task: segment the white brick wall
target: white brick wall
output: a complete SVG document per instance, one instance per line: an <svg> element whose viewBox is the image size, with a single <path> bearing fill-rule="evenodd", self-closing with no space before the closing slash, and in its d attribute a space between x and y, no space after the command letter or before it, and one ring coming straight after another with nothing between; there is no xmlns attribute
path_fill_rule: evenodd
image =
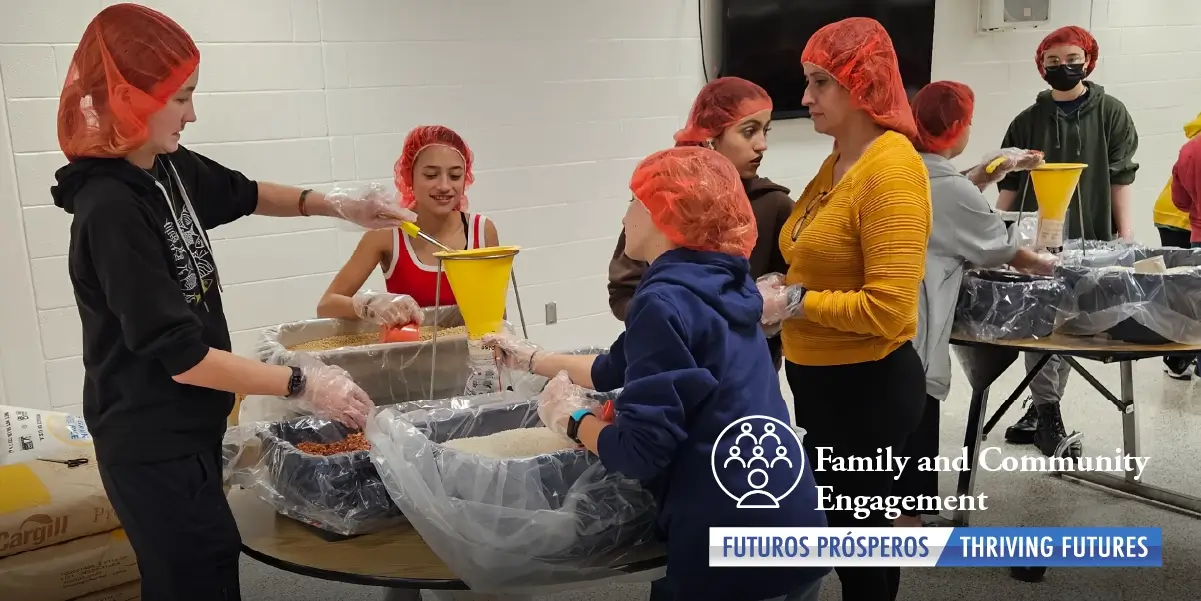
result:
<svg viewBox="0 0 1201 601"><path fill-rule="evenodd" d="M638 158L668 144L701 84L696 0L533 0L522 2L384 0L153 1L144 2L178 19L203 49L197 122L185 131L185 143L256 178L320 187L364 181L388 181L405 132L418 123L443 123L461 131L477 153L477 182L470 195L474 207L495 219L503 242L523 245L517 272L532 337L549 346L606 344L620 327L608 313L604 273L625 204L628 176ZM0 279L0 400L35 407L77 408L82 378L79 323L65 269L69 218L49 201L48 187L63 159L57 148L54 119L59 89L76 40L94 13L112 0L46 0L0 3ZM1130 106L1142 135L1137 200L1140 239L1155 241L1149 210L1182 140L1181 125L1200 111L1201 73L1201 9L1184 0L1057 0L1051 3L1054 23L1090 26L1100 40L1103 64L1094 77ZM247 352L265 325L312 316L318 296L357 242L358 234L327 220L274 220L254 217L213 232L236 349ZM974 1L938 0L933 78L961 80L978 93L974 137L964 163L998 144L1006 124L1043 87L1032 64L1033 51L1046 30L976 35ZM763 173L799 192L831 146L802 120L776 123ZM542 326L544 303L557 302L559 324Z"/></svg>

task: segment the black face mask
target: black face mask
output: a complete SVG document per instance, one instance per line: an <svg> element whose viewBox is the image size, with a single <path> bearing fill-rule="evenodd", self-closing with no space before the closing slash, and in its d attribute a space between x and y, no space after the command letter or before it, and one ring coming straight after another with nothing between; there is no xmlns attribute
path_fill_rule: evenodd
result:
<svg viewBox="0 0 1201 601"><path fill-rule="evenodd" d="M1085 68L1085 64L1070 64L1068 65L1058 65L1045 67L1045 71L1044 80L1054 89L1058 91L1065 92L1072 90L1081 81L1086 78Z"/></svg>

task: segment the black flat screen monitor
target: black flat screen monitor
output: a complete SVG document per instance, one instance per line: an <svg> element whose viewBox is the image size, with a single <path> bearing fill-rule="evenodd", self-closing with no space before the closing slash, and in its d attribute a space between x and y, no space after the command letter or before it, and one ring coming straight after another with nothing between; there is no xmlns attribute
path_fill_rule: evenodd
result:
<svg viewBox="0 0 1201 601"><path fill-rule="evenodd" d="M930 82L931 74L935 0L713 0L720 12L720 32L703 31L705 37L715 33L721 37L718 75L740 77L757 83L769 93L773 100L773 119L808 117L808 112L802 104L805 82L800 57L809 37L823 26L850 17L870 17L880 22L889 34L896 49L903 82L911 98L917 91Z"/></svg>

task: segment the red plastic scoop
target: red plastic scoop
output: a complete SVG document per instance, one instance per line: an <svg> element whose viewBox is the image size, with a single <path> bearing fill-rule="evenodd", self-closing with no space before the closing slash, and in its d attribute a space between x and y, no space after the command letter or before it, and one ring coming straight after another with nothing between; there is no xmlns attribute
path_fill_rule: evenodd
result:
<svg viewBox="0 0 1201 601"><path fill-rule="evenodd" d="M418 325L413 323L402 326L385 326L381 328L380 339L381 343L413 342L417 342L421 340L420 330Z"/></svg>

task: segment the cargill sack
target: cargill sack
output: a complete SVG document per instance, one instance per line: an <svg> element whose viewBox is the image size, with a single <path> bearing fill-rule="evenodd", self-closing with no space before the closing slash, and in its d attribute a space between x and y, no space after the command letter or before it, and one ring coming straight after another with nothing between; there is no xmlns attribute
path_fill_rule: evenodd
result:
<svg viewBox="0 0 1201 601"><path fill-rule="evenodd" d="M35 460L0 466L0 558L116 529L120 525L102 485L95 459L89 456L87 463L73 467L47 461Z"/></svg>

